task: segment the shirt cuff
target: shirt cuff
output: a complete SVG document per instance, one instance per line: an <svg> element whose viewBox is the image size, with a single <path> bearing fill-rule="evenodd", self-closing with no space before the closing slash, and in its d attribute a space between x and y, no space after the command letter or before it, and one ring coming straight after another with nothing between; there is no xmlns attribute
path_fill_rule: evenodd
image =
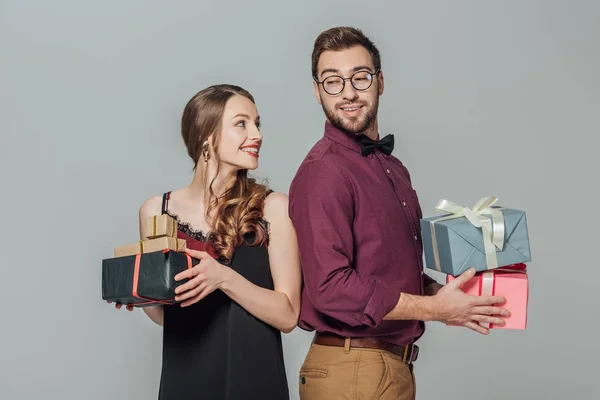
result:
<svg viewBox="0 0 600 400"><path fill-rule="evenodd" d="M401 290L390 286L380 281L375 281L375 287L372 295L365 309L365 312L362 318L361 323L370 327L375 327L380 324L384 317L396 307L400 298Z"/></svg>

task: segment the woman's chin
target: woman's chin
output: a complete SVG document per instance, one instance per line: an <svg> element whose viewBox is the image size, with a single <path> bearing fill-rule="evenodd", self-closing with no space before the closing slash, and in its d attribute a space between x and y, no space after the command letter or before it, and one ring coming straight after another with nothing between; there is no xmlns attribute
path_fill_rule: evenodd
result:
<svg viewBox="0 0 600 400"><path fill-rule="evenodd" d="M238 165L237 166L237 170L256 170L258 167L258 161L254 161L256 162L251 162L241 163Z"/></svg>
<svg viewBox="0 0 600 400"><path fill-rule="evenodd" d="M245 169L252 170L254 170L258 168L258 163L259 165L258 158L258 157L253 156L249 157L252 159L248 160L244 160L246 161L243 163L245 165Z"/></svg>

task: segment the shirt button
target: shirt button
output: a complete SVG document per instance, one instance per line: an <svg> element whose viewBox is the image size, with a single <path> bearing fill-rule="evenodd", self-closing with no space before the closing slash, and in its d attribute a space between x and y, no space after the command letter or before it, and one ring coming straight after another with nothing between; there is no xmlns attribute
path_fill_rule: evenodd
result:
<svg viewBox="0 0 600 400"><path fill-rule="evenodd" d="M386 171L389 175L390 174L390 170L388 169L386 169Z"/></svg>
<svg viewBox="0 0 600 400"><path fill-rule="evenodd" d="M407 205L405 201L402 202L402 203L405 208Z"/></svg>
<svg viewBox="0 0 600 400"><path fill-rule="evenodd" d="M414 239L417 240L418 240L418 238L415 234Z"/></svg>

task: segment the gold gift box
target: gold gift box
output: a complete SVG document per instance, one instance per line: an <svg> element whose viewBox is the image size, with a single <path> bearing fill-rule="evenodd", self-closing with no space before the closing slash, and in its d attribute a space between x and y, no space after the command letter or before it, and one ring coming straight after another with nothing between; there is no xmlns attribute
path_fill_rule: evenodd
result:
<svg viewBox="0 0 600 400"><path fill-rule="evenodd" d="M146 240L158 238L163 237L168 237L177 238L177 221L173 218L166 214L152 216L147 222L144 229L142 237Z"/></svg>
<svg viewBox="0 0 600 400"><path fill-rule="evenodd" d="M120 257L144 253L160 251L167 249L185 253L186 247L186 240L166 236L147 240L142 240L136 243L118 247L114 249L114 257Z"/></svg>

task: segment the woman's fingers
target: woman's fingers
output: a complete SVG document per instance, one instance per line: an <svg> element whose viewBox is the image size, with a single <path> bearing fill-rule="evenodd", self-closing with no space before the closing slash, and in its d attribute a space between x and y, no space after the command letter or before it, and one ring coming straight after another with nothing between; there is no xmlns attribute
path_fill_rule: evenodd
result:
<svg viewBox="0 0 600 400"><path fill-rule="evenodd" d="M189 299L199 294L204 288L203 282L199 282L198 285L195 286L188 290L183 292L175 297L175 300L179 302Z"/></svg>

